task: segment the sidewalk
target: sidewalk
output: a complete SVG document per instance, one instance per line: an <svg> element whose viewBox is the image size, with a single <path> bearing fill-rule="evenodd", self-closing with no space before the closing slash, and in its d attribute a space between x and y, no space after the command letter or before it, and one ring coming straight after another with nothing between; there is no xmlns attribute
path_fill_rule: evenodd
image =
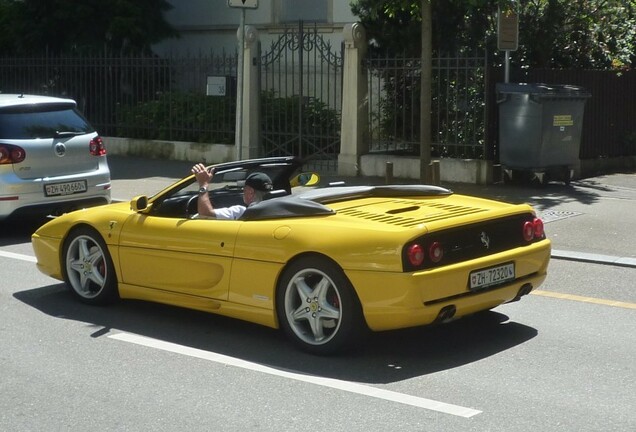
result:
<svg viewBox="0 0 636 432"><path fill-rule="evenodd" d="M521 185L506 185L501 183L492 185L480 185L457 183L446 183L442 185L459 194L471 195L514 203L529 203L535 208L546 224L546 233L553 243L553 258L559 258L636 267L636 173L620 173L573 181L569 187L555 182L543 188ZM137 195L151 195L190 173L192 162L157 160L109 156L112 180L112 195L114 200L127 200ZM331 177L322 181L344 180L346 184L384 184L385 179L378 177L339 178ZM396 183L403 183L408 181L396 178Z"/></svg>

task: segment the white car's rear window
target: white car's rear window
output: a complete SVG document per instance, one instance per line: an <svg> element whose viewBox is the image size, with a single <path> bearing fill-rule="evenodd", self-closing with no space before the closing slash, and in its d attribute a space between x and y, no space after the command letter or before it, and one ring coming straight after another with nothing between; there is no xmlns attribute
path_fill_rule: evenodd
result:
<svg viewBox="0 0 636 432"><path fill-rule="evenodd" d="M48 138L66 134L81 134L92 133L94 129L77 110L67 105L25 105L6 108L0 110L0 139L25 139Z"/></svg>

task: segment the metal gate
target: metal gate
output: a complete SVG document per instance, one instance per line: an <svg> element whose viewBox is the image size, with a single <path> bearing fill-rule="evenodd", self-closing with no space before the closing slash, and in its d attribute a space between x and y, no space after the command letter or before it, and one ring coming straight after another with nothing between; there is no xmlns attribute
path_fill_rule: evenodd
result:
<svg viewBox="0 0 636 432"><path fill-rule="evenodd" d="M340 132L343 66L343 45L340 41L340 50L334 50L330 42L318 33L316 26L308 30L301 21L296 28L287 28L279 38L271 43L270 49L260 56L261 116L261 149L263 156L274 156L293 155L306 159L308 167L323 173L337 173L337 162L340 149Z"/></svg>

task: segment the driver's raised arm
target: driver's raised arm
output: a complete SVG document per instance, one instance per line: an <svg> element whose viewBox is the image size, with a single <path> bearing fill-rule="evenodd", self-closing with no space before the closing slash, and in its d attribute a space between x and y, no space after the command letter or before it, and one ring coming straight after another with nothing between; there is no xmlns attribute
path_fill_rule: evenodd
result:
<svg viewBox="0 0 636 432"><path fill-rule="evenodd" d="M199 194L197 204L197 210L200 216L215 217L214 209L207 190L210 183L214 175L214 168L212 168L208 171L202 163L195 164L191 170L195 177L199 185Z"/></svg>

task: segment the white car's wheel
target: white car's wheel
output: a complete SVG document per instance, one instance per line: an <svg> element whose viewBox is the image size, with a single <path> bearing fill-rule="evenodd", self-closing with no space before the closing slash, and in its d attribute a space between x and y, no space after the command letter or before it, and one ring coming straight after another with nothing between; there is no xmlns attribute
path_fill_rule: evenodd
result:
<svg viewBox="0 0 636 432"><path fill-rule="evenodd" d="M281 326L289 337L304 350L317 354L329 354L350 346L359 337L364 326L360 304L351 284L339 267L329 260L319 257L301 259L291 264L285 271L280 280L277 292L277 310Z"/></svg>
<svg viewBox="0 0 636 432"><path fill-rule="evenodd" d="M117 282L113 264L106 245L98 233L88 228L81 228L72 232L65 243L63 256L64 262L64 274L66 283L80 300L89 304L105 304L118 300Z"/></svg>

